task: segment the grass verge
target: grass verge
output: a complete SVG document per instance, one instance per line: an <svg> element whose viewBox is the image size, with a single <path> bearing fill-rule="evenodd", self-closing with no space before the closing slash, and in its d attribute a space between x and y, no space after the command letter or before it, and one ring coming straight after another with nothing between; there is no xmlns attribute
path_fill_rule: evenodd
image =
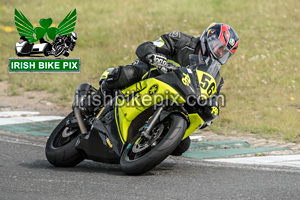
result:
<svg viewBox="0 0 300 200"><path fill-rule="evenodd" d="M1 1L0 6L0 43L1 49L0 60L1 64L0 73L0 79L9 81L12 95L16 95L16 88L22 88L27 91L34 90L46 90L59 96L55 103L66 104L71 103L75 88L82 82L89 82L97 87L99 77L105 68L131 63L136 57L134 53L137 46L144 41L152 41L158 38L161 34L176 30L197 36L212 22L224 22L235 28L240 37L240 45L235 56L224 66L223 73L225 81L223 92L227 97L226 107L222 108L220 116L211 129L220 132L235 130L255 133L267 137L283 138L289 141L300 141L300 132L297 126L300 120L300 98L299 87L300 83L299 68L299 36L300 28L299 24L300 18L299 14L300 2L292 0L281 1L277 0L254 1L223 0L210 0L206 1L192 0L176 1L172 0L160 1L156 0L150 1L141 0L125 1L116 0L87 2L76 0L63 2L56 0L45 3L35 0L26 2L17 0L15 1ZM72 8L77 8L78 18L76 27L79 37L75 51L71 53L70 57L81 57L82 72L78 74L8 74L7 69L8 57L15 57L14 46L19 38L14 26L14 8L19 9L33 23L38 23L38 19L52 17L53 23L58 24Z"/></svg>

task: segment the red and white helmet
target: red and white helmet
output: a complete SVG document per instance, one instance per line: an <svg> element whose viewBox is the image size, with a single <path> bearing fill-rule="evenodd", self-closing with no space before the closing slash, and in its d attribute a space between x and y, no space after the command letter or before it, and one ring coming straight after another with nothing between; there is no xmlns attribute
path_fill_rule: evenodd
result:
<svg viewBox="0 0 300 200"><path fill-rule="evenodd" d="M234 29L226 24L220 23L212 23L202 34L200 38L201 42L202 42L206 43L206 47L208 52L208 55L212 57L216 60L222 65L226 63L229 59L236 51L239 45L239 38L237 34Z"/></svg>

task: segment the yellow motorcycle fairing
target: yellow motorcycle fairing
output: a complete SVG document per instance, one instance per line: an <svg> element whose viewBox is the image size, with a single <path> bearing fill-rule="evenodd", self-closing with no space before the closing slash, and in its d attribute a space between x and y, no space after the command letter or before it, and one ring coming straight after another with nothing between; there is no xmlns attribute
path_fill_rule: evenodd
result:
<svg viewBox="0 0 300 200"><path fill-rule="evenodd" d="M167 99L176 103L185 103L184 97L179 96L177 91L167 84L154 78L150 78L139 82L121 91L126 99L122 99L117 97L115 108L116 112L115 113L116 121L120 124L117 124L119 134L122 139L123 145L127 141L128 135L128 130L131 122L143 112L153 106ZM129 101L125 101L131 94L131 97ZM141 123L141 128L143 125Z"/></svg>

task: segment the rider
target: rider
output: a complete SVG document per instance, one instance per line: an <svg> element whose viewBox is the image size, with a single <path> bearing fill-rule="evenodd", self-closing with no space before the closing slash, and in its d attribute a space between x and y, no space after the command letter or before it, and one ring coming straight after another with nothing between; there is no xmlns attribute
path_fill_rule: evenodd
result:
<svg viewBox="0 0 300 200"><path fill-rule="evenodd" d="M60 35L57 37L55 39L52 44L52 49L50 53L49 54L53 55L55 54L55 50L57 46L62 45L64 48L65 46L68 47L64 50L63 55L67 57L68 55L69 57L69 48L72 52L73 51L76 44L76 41L78 37L78 34L76 32L72 32L71 35Z"/></svg>
<svg viewBox="0 0 300 200"><path fill-rule="evenodd" d="M171 32L171 33L162 35L160 38L153 42L146 42L139 45L136 51L136 54L139 58L131 64L126 66L120 66L109 73L108 78L100 82L102 93L111 93L115 90L125 88L141 80L143 75L150 70L151 66L155 66L156 67L165 73L172 70L167 64L169 61L181 67L185 67L189 65L189 54L197 54L212 58L217 61L222 65L226 63L230 57L234 54L239 44L239 38L233 28L223 23L212 23L202 34L200 37L194 37L178 31ZM190 144L190 139L188 137L180 143L176 150L171 155L180 155L188 149ZM203 109L207 113L209 120L204 127L210 125L211 121L217 118L218 112L213 114L211 107L218 107L217 102L213 101L214 105L210 105L209 109Z"/></svg>

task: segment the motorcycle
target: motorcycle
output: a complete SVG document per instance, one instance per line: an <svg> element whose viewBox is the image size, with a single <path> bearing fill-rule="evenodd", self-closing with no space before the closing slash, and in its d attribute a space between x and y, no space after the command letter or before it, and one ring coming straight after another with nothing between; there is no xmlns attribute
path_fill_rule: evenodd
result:
<svg viewBox="0 0 300 200"><path fill-rule="evenodd" d="M56 38L54 42L52 44L52 48L51 52L48 53L51 55L55 55L53 56L57 57L61 55L63 55L67 57L69 56L69 52L68 51L71 47L69 43L67 45L66 38ZM73 50L72 48L71 50Z"/></svg>
<svg viewBox="0 0 300 200"><path fill-rule="evenodd" d="M168 73L164 73L154 67L143 76L142 80L122 90L117 90L118 94L104 105L96 106L80 106L77 102L83 103L98 91L88 83L84 83L78 86L73 105L73 110L53 131L48 139L46 146L46 157L51 164L57 167L72 167L87 159L99 162L115 164L120 164L121 170L127 175L140 175L152 169L168 157L176 148L182 140L186 138L198 128L206 125L206 122L214 120L206 116L204 110L212 108L201 105L204 101L209 100L218 95L223 84L223 80L220 75L220 65L209 58L197 55L190 55L190 65L186 67L180 67ZM108 69L102 75L100 80L104 80L112 69Z"/></svg>

